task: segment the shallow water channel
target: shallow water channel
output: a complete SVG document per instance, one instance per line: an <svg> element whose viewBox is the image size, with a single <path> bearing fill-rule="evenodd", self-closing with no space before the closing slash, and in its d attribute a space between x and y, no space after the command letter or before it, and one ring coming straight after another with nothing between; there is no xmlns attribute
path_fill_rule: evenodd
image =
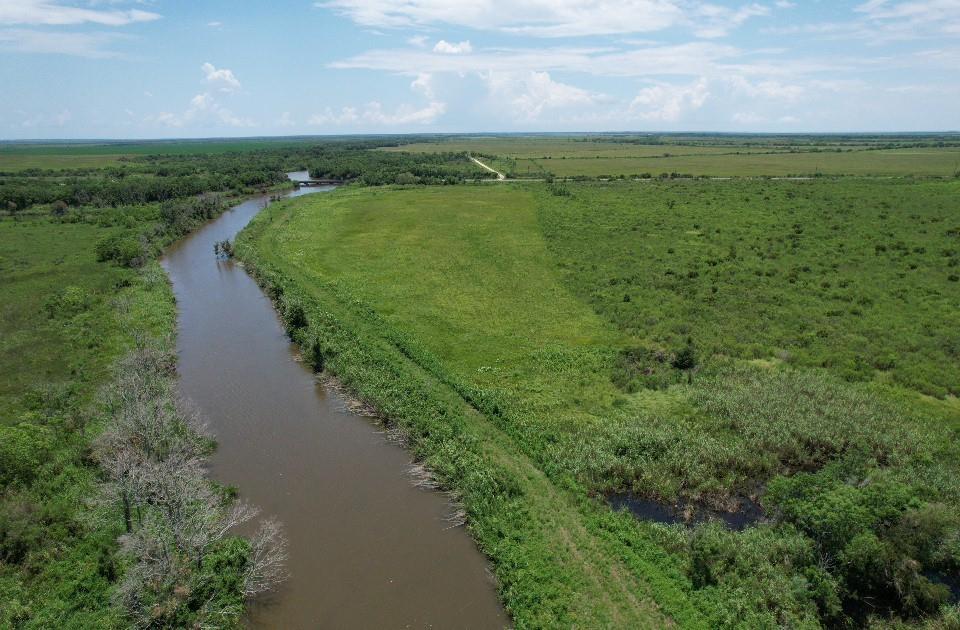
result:
<svg viewBox="0 0 960 630"><path fill-rule="evenodd" d="M252 627L305 628L500 628L510 624L498 601L485 559L463 528L449 526L450 506L442 494L415 488L408 477L409 454L388 442L371 421L348 411L341 396L316 380L311 371L296 360L297 351L287 338L273 306L239 264L214 257L213 243L234 237L263 206L266 197L244 202L170 248L163 260L178 302L178 348L181 391L207 418L219 444L210 466L215 479L238 488L241 496L283 522L289 542L289 580L265 602L255 605L248 618ZM330 187L298 189L287 196L324 192Z"/></svg>

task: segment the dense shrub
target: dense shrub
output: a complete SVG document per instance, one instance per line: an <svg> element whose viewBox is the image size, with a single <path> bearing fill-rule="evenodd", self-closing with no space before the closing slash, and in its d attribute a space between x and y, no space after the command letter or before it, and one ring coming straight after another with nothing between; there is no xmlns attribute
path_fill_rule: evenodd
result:
<svg viewBox="0 0 960 630"><path fill-rule="evenodd" d="M102 262L111 261L127 267L138 267L145 263L146 253L140 238L127 234L113 234L100 239L95 246L97 260Z"/></svg>

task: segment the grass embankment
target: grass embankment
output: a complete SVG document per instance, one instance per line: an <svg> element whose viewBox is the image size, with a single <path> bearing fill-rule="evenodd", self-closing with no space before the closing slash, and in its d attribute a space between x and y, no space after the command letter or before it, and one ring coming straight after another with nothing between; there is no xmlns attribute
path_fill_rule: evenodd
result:
<svg viewBox="0 0 960 630"><path fill-rule="evenodd" d="M504 602L518 626L661 627L669 615L695 626L699 617L686 598L686 586L675 559L657 549L626 549L617 540L635 526L630 520L554 483L505 432L519 429L489 414L495 399L482 400L479 389L464 397L462 388L471 386L443 368L442 360L453 360L481 379L500 379L511 361L523 359L541 335L587 349L617 336L585 308L569 298L543 265L544 243L537 238L533 197L504 189L479 196L476 187L458 187L454 193L435 188L403 195L375 190L339 191L311 204L276 204L260 215L240 237L238 252L277 299L293 333L314 363L332 371L350 388L410 434L413 449L465 503L473 534L494 562ZM337 249L363 248L335 265L338 271L349 271L349 280L328 272L316 257L329 261L312 236L337 228ZM417 322L416 330L442 344L446 352L438 357L409 330L397 327L393 314L401 314L404 322ZM468 219L477 230L462 265L449 255L463 243ZM548 348L534 357L542 372L556 358ZM371 295L388 308L379 313L372 309ZM530 304L553 303L549 311L533 311ZM497 213L498 202L514 211ZM463 212L445 212L451 202ZM392 219L383 223L385 210Z"/></svg>
<svg viewBox="0 0 960 630"><path fill-rule="evenodd" d="M273 206L243 234L239 250L274 294L293 334L316 366L328 369L411 434L415 451L463 498L474 535L494 562L506 605L519 626L661 625L669 618L681 625L819 625L894 613L912 619L936 611L948 594L924 575L950 575L960 562L957 551L956 443L942 421L956 418L955 404L932 399L919 406L914 386L942 395L950 386L925 364L955 358L955 282L949 278L951 230L944 217L956 197L956 184L944 183L871 191L856 183L784 182L763 187L739 182L688 182L685 189L650 183L554 187L343 190ZM738 535L711 525L688 530L642 522L611 512L589 494L625 489L648 498L734 510L747 497L761 501L769 521ZM876 352L895 361L855 369L861 337L902 324L907 330L877 343ZM930 317L908 325L896 302L881 295L891 288ZM876 249L871 237L879 220L895 251ZM791 368L785 350L799 366L827 365L827 370ZM823 258L828 251L839 258L836 270ZM861 294L873 302L850 306Z"/></svg>

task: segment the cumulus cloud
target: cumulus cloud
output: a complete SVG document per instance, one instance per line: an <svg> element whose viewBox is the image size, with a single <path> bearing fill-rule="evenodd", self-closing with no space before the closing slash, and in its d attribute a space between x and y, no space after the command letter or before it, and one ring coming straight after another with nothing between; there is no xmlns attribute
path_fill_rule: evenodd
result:
<svg viewBox="0 0 960 630"><path fill-rule="evenodd" d="M217 85L220 90L226 92L235 91L240 89L241 85L239 81L231 70L225 68L217 69L212 63L206 62L200 66L205 75L207 82Z"/></svg>
<svg viewBox="0 0 960 630"><path fill-rule="evenodd" d="M235 115L232 111L221 105L211 93L207 92L197 94L191 99L187 108L183 113L179 115L168 112L162 112L154 116L147 116L146 122L152 122L171 127L183 127L191 124L204 126L221 125L232 127L252 127L256 125L252 119Z"/></svg>
<svg viewBox="0 0 960 630"><path fill-rule="evenodd" d="M694 82L686 85L661 84L642 89L633 100L630 105L631 112L640 119L655 121L674 122L680 120L684 114L701 108L709 97L708 82L704 77Z"/></svg>
<svg viewBox="0 0 960 630"><path fill-rule="evenodd" d="M427 98L431 100L434 100L433 78L431 74L427 73L419 73L410 86L413 91L421 93Z"/></svg>
<svg viewBox="0 0 960 630"><path fill-rule="evenodd" d="M434 52L446 54L466 54L472 52L472 47L470 41L464 41L457 43L450 43L441 39L436 44L433 49Z"/></svg>
<svg viewBox="0 0 960 630"><path fill-rule="evenodd" d="M588 106L597 102L600 96L574 86L553 80L547 72L512 72L490 71L483 76L488 88L492 101L506 107L516 117L530 120L538 118L544 110Z"/></svg>

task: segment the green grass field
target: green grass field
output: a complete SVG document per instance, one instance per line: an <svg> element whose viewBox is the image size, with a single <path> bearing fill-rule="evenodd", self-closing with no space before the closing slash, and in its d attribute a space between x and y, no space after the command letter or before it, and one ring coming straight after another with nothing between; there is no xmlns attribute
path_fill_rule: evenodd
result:
<svg viewBox="0 0 960 630"><path fill-rule="evenodd" d="M858 616L856 604L887 586L861 583L850 573L856 535L868 536L930 571L951 571L957 516L945 520L936 552L905 551L903 539L878 523L914 519L939 505L956 515L956 401L921 396L956 394L957 336L956 227L950 220L959 194L956 183L882 184L846 180L838 182L666 182L346 190L271 207L244 235L240 251L283 304L306 303L310 325L294 334L311 356L408 429L419 452L464 498L475 534L496 565L505 603L519 625L602 625L625 620L656 626L669 616L680 625L813 625ZM773 520L739 534L711 526L689 529L633 520L588 496L625 489L641 497L732 511L748 500L758 500ZM483 472L516 485L507 503L452 463L479 448ZM833 539L834 524L804 518L820 513L845 515L849 534ZM915 574L907 588L928 589L932 611L946 595ZM406 385L372 371L381 364L401 366ZM452 425L465 436L456 448L434 440ZM409 407L434 396L443 412L408 413ZM811 550L845 561L824 573ZM885 522L874 516L877 499L889 506ZM802 498L804 519L790 511ZM835 604L819 599L817 581ZM692 366L678 358L692 347ZM523 525L506 514L519 509ZM606 579L581 581L602 571ZM346 350L363 347L364 359ZM917 615L909 606L894 614Z"/></svg>
<svg viewBox="0 0 960 630"><path fill-rule="evenodd" d="M571 177L582 175L594 177L635 176L643 174L679 173L686 175L719 177L770 176L776 177L826 175L882 176L926 176L951 177L960 171L960 148L911 148L888 150L864 150L839 152L753 153L746 152L722 155L696 154L672 156L668 157L581 158L516 160L515 173L524 173L530 161L530 170L542 169L558 177Z"/></svg>
<svg viewBox="0 0 960 630"><path fill-rule="evenodd" d="M112 363L129 343L128 334L117 327L114 312L117 304L125 301L122 289L136 274L131 270L97 261L95 247L97 241L114 230L87 223L59 223L44 217L0 221L0 289L6 297L0 310L0 419L13 423L24 412L35 387L70 388L103 382Z"/></svg>
<svg viewBox="0 0 960 630"><path fill-rule="evenodd" d="M527 158L606 158L661 157L665 154L678 155L701 155L732 154L738 151L753 152L784 151L786 147L756 146L747 145L721 146L653 145L634 144L592 141L588 139L544 138L467 138L458 137L440 142L422 142L390 147L382 150L422 153L471 151L477 153L520 159Z"/></svg>
<svg viewBox="0 0 960 630"><path fill-rule="evenodd" d="M589 138L537 137L457 137L439 141L414 143L386 149L392 151L428 152L449 151L468 151L493 157L494 167L515 177L541 177L548 174L558 177L635 177L645 174L657 176L663 173L716 177L774 177L828 175L880 176L924 176L951 177L960 172L960 147L934 144L888 149L878 140L837 139L826 136L815 138L816 143L798 138L789 139L711 138L668 138L665 144L643 144L638 141L601 141Z"/></svg>
<svg viewBox="0 0 960 630"><path fill-rule="evenodd" d="M0 172L14 173L30 169L48 169L52 170L69 169L89 169L122 164L121 158L127 157L123 154L18 154L4 151L0 148Z"/></svg>
<svg viewBox="0 0 960 630"><path fill-rule="evenodd" d="M0 172L16 173L28 169L91 169L122 164L123 160L148 155L189 155L198 156L214 154L303 146L305 139L285 138L254 138L248 139L118 141L51 142L47 143L8 142L0 144Z"/></svg>

